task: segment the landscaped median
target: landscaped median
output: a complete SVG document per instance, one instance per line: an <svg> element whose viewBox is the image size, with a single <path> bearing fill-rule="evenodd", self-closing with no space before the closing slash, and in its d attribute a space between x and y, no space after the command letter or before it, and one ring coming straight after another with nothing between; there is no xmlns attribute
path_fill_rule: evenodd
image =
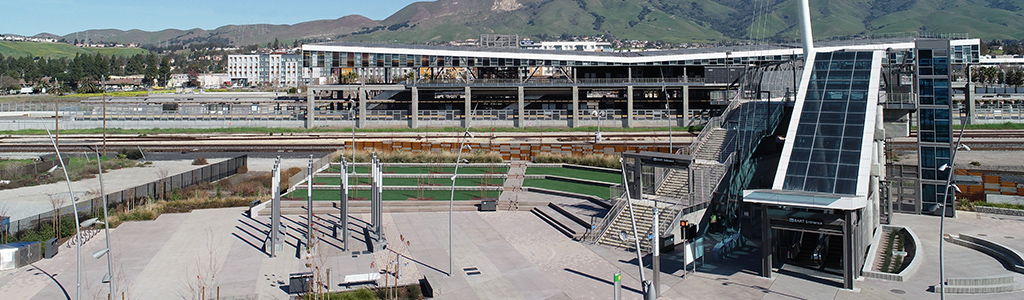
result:
<svg viewBox="0 0 1024 300"><path fill-rule="evenodd" d="M531 164L526 171L523 186L527 188L536 188L576 194L593 196L603 199L609 199L618 196L611 192L621 185L621 174L619 170L596 167L562 164Z"/></svg>

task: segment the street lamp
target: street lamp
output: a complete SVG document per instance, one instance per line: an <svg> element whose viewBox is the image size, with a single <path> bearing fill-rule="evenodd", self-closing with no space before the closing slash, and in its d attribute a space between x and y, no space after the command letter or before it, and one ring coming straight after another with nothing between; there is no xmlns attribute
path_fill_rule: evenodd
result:
<svg viewBox="0 0 1024 300"><path fill-rule="evenodd" d="M595 135L595 143L599 142L602 140L601 131L601 124L606 115L606 112L602 110L596 109L591 111L592 116L597 118L598 120L598 130Z"/></svg>
<svg viewBox="0 0 1024 300"><path fill-rule="evenodd" d="M949 169L942 203L940 206L940 237L939 242L940 282L939 287L941 299L945 299L945 284L943 240L944 238L944 223L946 212L946 207L949 202L950 188L954 189L956 193L961 193L959 187L952 183L954 169L953 171L956 156L959 150L971 151L970 147L961 143L964 131L967 125L967 117L961 120L962 126L953 152L949 163L944 164L938 168L938 171L943 172ZM955 196L953 200L955 204Z"/></svg>
<svg viewBox="0 0 1024 300"><path fill-rule="evenodd" d="M75 299L81 299L81 231L80 222L78 214L79 212L77 208L77 199L74 194L69 177L66 166L65 166L58 148L56 141L47 128L47 133L54 147L57 157L58 162L59 162L64 173L68 188L69 194L72 204L76 227L76 235L75 239L76 249L76 295Z"/></svg>

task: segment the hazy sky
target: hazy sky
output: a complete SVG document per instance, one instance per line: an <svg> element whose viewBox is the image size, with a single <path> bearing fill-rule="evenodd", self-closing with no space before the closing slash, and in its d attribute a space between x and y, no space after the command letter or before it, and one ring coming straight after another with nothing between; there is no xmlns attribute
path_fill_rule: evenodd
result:
<svg viewBox="0 0 1024 300"><path fill-rule="evenodd" d="M0 6L3 15L0 19L0 32L30 36L45 32L61 35L89 29L140 29L148 31L156 31L170 28L181 29L203 28L210 29L229 24L289 24L322 19L334 19L353 14L359 14L375 20L383 19L416 0L306 0L302 1L232 0L182 0L162 1L140 0L131 1L121 0L3 0Z"/></svg>

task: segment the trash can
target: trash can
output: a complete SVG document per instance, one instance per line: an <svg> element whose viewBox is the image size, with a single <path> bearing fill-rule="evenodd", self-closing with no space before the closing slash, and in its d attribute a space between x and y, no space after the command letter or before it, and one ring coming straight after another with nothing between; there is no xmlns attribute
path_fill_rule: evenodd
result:
<svg viewBox="0 0 1024 300"><path fill-rule="evenodd" d="M57 238L52 238L48 240L47 240L44 245L44 258L48 259L52 258L58 253L59 245L57 245Z"/></svg>
<svg viewBox="0 0 1024 300"><path fill-rule="evenodd" d="M497 206L496 201L490 200L484 200L486 201L481 201L480 207L480 211L492 211L492 212L497 210Z"/></svg>
<svg viewBox="0 0 1024 300"><path fill-rule="evenodd" d="M290 279L289 282L289 293L294 294L305 293L311 290L312 272L304 272L302 273L295 273L289 274Z"/></svg>

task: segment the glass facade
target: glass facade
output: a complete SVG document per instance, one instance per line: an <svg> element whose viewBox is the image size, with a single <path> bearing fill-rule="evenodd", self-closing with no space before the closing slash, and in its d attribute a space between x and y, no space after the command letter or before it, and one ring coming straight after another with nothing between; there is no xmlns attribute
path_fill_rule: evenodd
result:
<svg viewBox="0 0 1024 300"><path fill-rule="evenodd" d="M951 156L953 147L951 114L953 107L950 100L951 90L951 63L955 61L961 63L976 60L977 51L968 47L956 47L951 49L948 40L919 40L915 48L916 54L917 76L915 91L919 98L918 115L919 174L920 178L921 204L926 210L942 202L946 197L946 183L953 168L948 168L944 171L940 171L942 165L952 165ZM948 203L951 209L952 200Z"/></svg>
<svg viewBox="0 0 1024 300"><path fill-rule="evenodd" d="M870 52L836 52L834 53L818 53L815 59L795 138L783 187L784 190L846 194L852 195L856 193L867 108L871 69L874 53Z"/></svg>

